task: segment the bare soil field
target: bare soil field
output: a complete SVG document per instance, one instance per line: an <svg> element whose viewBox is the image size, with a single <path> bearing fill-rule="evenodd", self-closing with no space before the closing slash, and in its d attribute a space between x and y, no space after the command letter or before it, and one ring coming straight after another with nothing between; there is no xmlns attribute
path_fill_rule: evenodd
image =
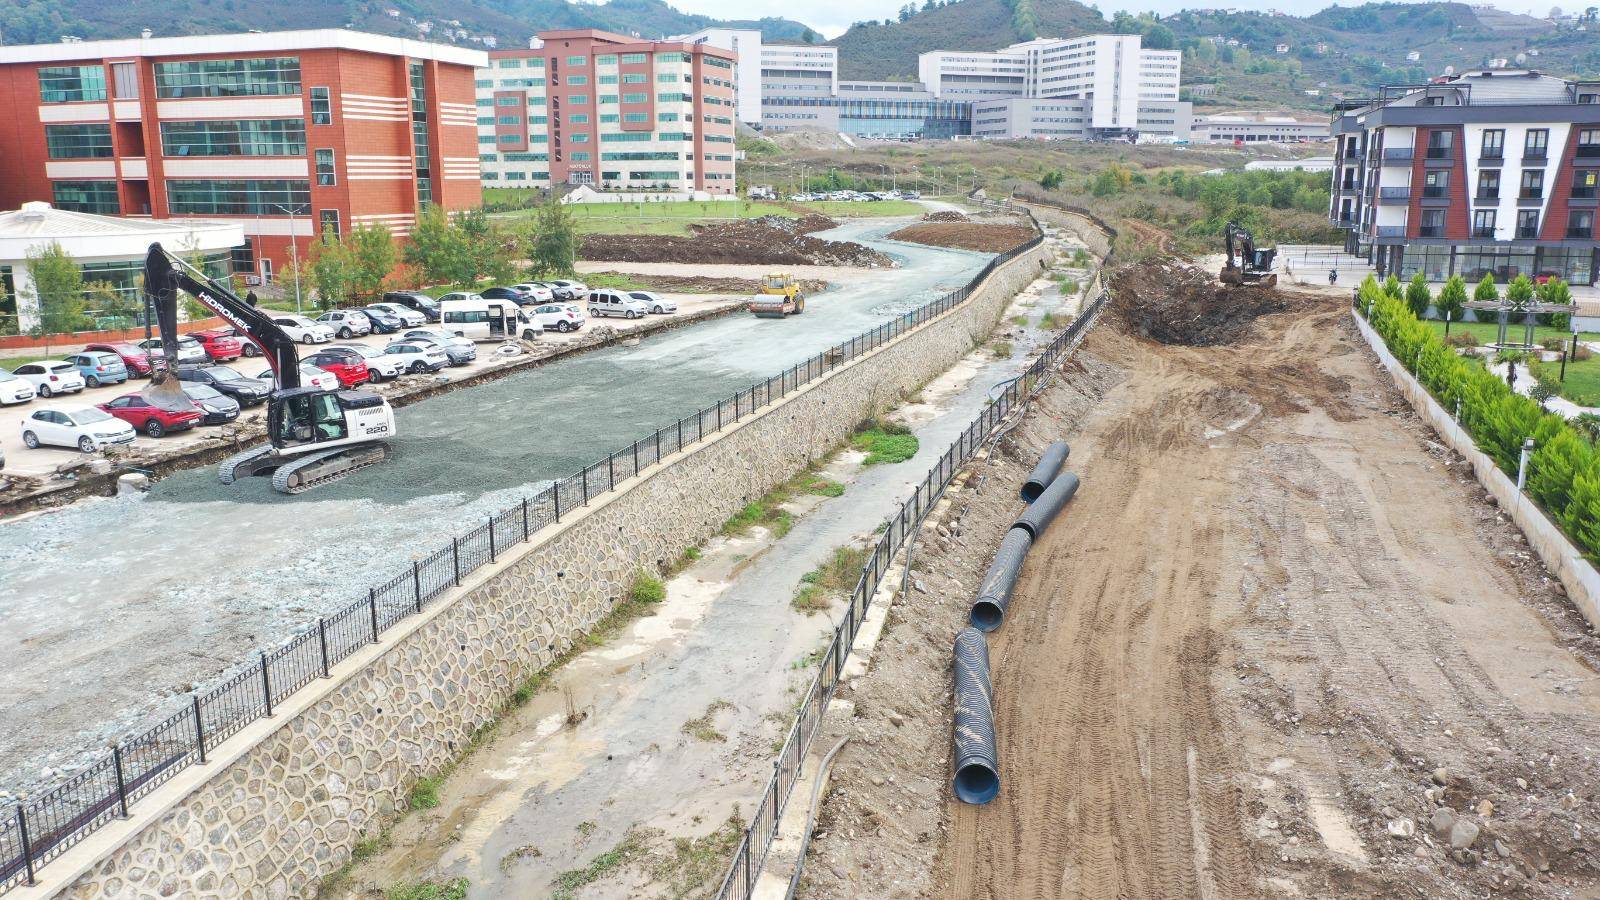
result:
<svg viewBox="0 0 1600 900"><path fill-rule="evenodd" d="M918 590L895 608L869 674L854 685L855 737L836 760L803 885L802 897L1600 897L1600 758L1600 642L1458 459L1434 440L1379 371L1339 299L1284 291L1238 297L1231 314L1147 270L1119 280L1118 301L1028 417L978 474L952 527L918 551ZM1030 553L1004 626L990 637L1002 791L981 808L954 802L949 786L950 647L983 572L1019 504L1014 489L1047 441L1068 437L1082 490Z"/></svg>
<svg viewBox="0 0 1600 900"><path fill-rule="evenodd" d="M579 256L586 260L720 264L725 263L753 263L779 265L817 265L886 268L895 265L886 254L851 241L831 241L809 236L813 232L834 228L838 224L826 216L809 215L797 219L770 215L757 219L691 225L691 236L618 234L586 234Z"/></svg>
<svg viewBox="0 0 1600 900"><path fill-rule="evenodd" d="M694 294L753 294L761 287L761 280L754 278L722 277L699 275L673 275L665 274L643 275L611 271L592 273L599 276L623 279L646 286L650 290L671 293ZM828 288L828 282L821 279L799 279L799 284L803 293L808 296L820 293Z"/></svg>
<svg viewBox="0 0 1600 900"><path fill-rule="evenodd" d="M929 213L919 222L896 231L887 236L891 239L942 247L947 247L995 253L1005 252L1033 238L1034 228L1024 220L1012 216L972 218L958 212L945 210Z"/></svg>

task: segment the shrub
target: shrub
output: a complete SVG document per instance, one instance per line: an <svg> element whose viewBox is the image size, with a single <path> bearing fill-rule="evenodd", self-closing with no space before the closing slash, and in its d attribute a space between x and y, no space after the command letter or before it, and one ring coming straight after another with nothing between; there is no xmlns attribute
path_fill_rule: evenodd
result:
<svg viewBox="0 0 1600 900"><path fill-rule="evenodd" d="M1448 346L1465 349L1478 346L1478 341L1470 332L1462 331L1457 331L1449 336L1445 341Z"/></svg>
<svg viewBox="0 0 1600 900"><path fill-rule="evenodd" d="M629 590L630 599L636 603L652 604L661 602L666 596L666 586L662 579L645 572L640 572L633 581Z"/></svg>

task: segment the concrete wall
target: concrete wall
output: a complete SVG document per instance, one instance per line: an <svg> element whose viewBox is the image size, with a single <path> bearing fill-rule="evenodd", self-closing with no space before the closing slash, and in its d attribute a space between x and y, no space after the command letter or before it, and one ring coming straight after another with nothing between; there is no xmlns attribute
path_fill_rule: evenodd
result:
<svg viewBox="0 0 1600 900"><path fill-rule="evenodd" d="M1562 584L1568 596L1592 626L1600 629L1600 574L1533 501L1517 490L1515 482L1484 453L1478 450L1472 438L1419 382L1394 357L1382 339L1361 316L1351 312L1360 331L1418 414L1443 440L1472 465L1478 480L1524 534L1546 567Z"/></svg>
<svg viewBox="0 0 1600 900"><path fill-rule="evenodd" d="M277 898L309 895L317 879L340 867L361 835L374 833L418 777L440 770L496 714L518 682L548 664L613 606L639 570L666 564L712 534L729 516L847 437L855 425L948 368L992 330L1013 294L1037 276L1049 251L1041 247L1012 261L990 277L968 302L683 453L675 454L474 575L452 597L411 618L285 702L272 719L258 721L213 751L208 765L192 767L134 807L132 818L107 826L42 870L45 883L14 895L110 898L156 896Z"/></svg>

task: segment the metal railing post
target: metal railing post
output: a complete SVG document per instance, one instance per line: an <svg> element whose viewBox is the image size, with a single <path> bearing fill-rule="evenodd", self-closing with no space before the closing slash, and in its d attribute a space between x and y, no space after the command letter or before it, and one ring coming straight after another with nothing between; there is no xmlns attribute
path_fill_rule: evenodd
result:
<svg viewBox="0 0 1600 900"><path fill-rule="evenodd" d="M615 454L608 454L608 490L614 490L615 486L614 461Z"/></svg>
<svg viewBox="0 0 1600 900"><path fill-rule="evenodd" d="M530 534L529 515L529 501L525 496L522 501L523 540L526 541Z"/></svg>
<svg viewBox="0 0 1600 900"><path fill-rule="evenodd" d="M127 796L125 774L120 745L113 744L112 752L117 788L117 793L120 811L120 818L128 818Z"/></svg>
<svg viewBox="0 0 1600 900"><path fill-rule="evenodd" d="M661 462L661 430L657 429L654 436L655 446L655 463L658 464Z"/></svg>
<svg viewBox="0 0 1600 900"><path fill-rule="evenodd" d="M379 630L376 599L376 592L375 588L369 588L369 608L372 637L372 642L377 644L379 637Z"/></svg>
<svg viewBox="0 0 1600 900"><path fill-rule="evenodd" d="M683 447L683 434L682 421L681 417L676 423L677 435L677 448L680 452Z"/></svg>
<svg viewBox="0 0 1600 900"><path fill-rule="evenodd" d="M583 504L586 508L589 502L589 493L587 479L588 469L586 466L580 473L582 488Z"/></svg>
<svg viewBox="0 0 1600 900"><path fill-rule="evenodd" d="M415 603L415 609L417 613L421 613L423 604L422 593L420 587L420 562L414 559L412 568Z"/></svg>
<svg viewBox="0 0 1600 900"><path fill-rule="evenodd" d="M633 445L633 475L637 476L639 471L639 457L638 452L639 442L636 440Z"/></svg>
<svg viewBox="0 0 1600 900"><path fill-rule="evenodd" d="M460 585L461 574L459 550L459 537L452 537L452 552L454 576L454 583L456 587Z"/></svg>
<svg viewBox="0 0 1600 900"><path fill-rule="evenodd" d="M265 717L273 717L273 708L268 660L266 652L262 651L260 655L260 668L265 704Z"/></svg>
<svg viewBox="0 0 1600 900"><path fill-rule="evenodd" d="M723 427L723 414L722 409L723 405L723 401L719 400L716 405L717 413L717 426L716 430L720 432Z"/></svg>
<svg viewBox="0 0 1600 900"><path fill-rule="evenodd" d="M192 709L195 722L197 749L198 747L198 761L201 765L206 763L206 746L199 694L192 694Z"/></svg>
<svg viewBox="0 0 1600 900"><path fill-rule="evenodd" d="M495 529L495 517L491 515L488 521L488 528L491 556L491 563L495 562L497 558L497 551Z"/></svg>
<svg viewBox="0 0 1600 900"><path fill-rule="evenodd" d="M35 878L35 868L33 863L32 850L29 837L24 806L20 803L17 807L17 818L22 854L25 865L26 877L24 884L30 886L36 883Z"/></svg>
<svg viewBox="0 0 1600 900"><path fill-rule="evenodd" d="M329 677L330 666L325 625L325 619L322 617L318 617L318 635L321 654L322 670L322 677L326 678Z"/></svg>

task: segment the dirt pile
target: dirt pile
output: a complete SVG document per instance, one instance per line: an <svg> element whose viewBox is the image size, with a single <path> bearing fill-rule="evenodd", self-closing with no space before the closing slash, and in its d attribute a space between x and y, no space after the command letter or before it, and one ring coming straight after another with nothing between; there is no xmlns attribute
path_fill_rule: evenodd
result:
<svg viewBox="0 0 1600 900"><path fill-rule="evenodd" d="M891 239L917 243L933 246L996 253L1005 252L1033 238L1035 234L1033 227L1009 221L1002 223L989 223L972 221L962 217L958 220L927 220L945 213L933 213L922 222L898 230L887 236Z"/></svg>
<svg viewBox="0 0 1600 900"><path fill-rule="evenodd" d="M1113 315L1141 335L1169 345L1212 346L1235 342L1257 317L1290 309L1296 294L1263 287L1226 287L1214 275L1178 261L1164 259L1143 261L1120 268L1112 275Z"/></svg>
<svg viewBox="0 0 1600 900"><path fill-rule="evenodd" d="M747 278L704 276L684 276L611 272L600 272L593 275L610 277L645 286L646 289L669 293L700 294L752 294L760 287L759 279ZM799 279L801 290L807 297L827 290L828 282L818 279Z"/></svg>
<svg viewBox="0 0 1600 900"><path fill-rule="evenodd" d="M969 221L968 217L964 214L955 210L940 210L924 214L922 220L926 222L964 222Z"/></svg>
<svg viewBox="0 0 1600 900"><path fill-rule="evenodd" d="M678 262L687 263L846 266L868 268L887 268L895 265L887 255L853 242L831 241L810 237L810 233L833 227L836 223L824 216L811 215L798 218L768 216L756 219L691 226L691 236L592 234L584 238L581 254L583 259L623 262Z"/></svg>

